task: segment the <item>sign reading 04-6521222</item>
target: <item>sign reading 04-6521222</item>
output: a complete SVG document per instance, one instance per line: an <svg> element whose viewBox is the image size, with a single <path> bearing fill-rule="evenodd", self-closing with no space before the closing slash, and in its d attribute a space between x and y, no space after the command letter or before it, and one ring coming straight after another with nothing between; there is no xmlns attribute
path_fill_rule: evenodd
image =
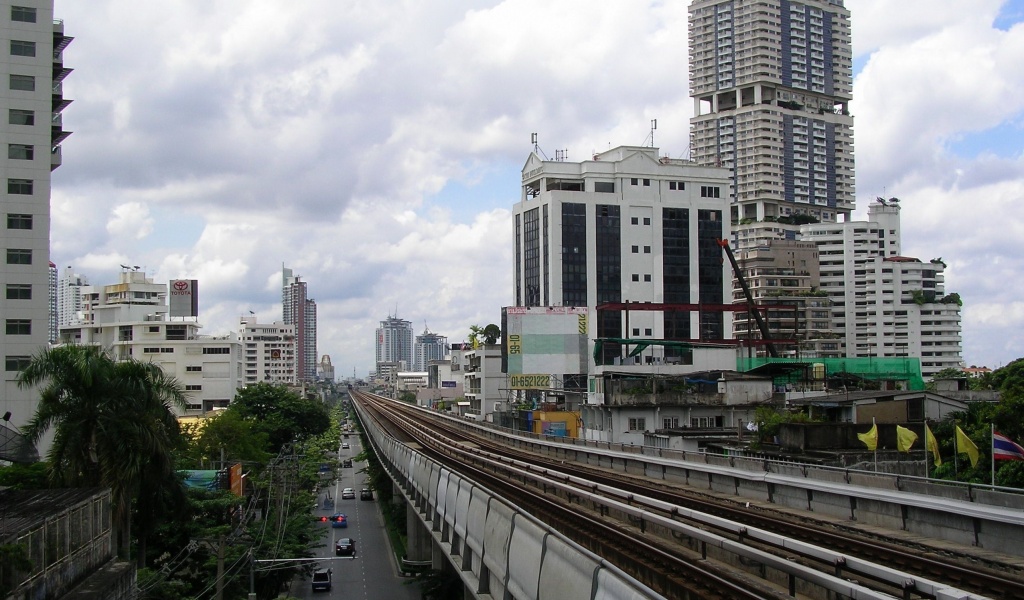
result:
<svg viewBox="0 0 1024 600"><path fill-rule="evenodd" d="M509 374L509 389L546 389L550 388L551 375L547 374Z"/></svg>

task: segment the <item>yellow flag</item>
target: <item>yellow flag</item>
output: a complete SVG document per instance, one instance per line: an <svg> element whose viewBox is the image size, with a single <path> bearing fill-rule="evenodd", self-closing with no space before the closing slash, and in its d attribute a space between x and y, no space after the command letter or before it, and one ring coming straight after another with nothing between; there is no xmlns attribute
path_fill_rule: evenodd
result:
<svg viewBox="0 0 1024 600"><path fill-rule="evenodd" d="M966 453L969 457L973 468L976 465L979 459L979 452L978 448L968 436L956 425L956 431L957 453Z"/></svg>
<svg viewBox="0 0 1024 600"><path fill-rule="evenodd" d="M896 429L897 431L897 449L901 452L909 452L912 446L918 438L917 434L907 428L897 425Z"/></svg>
<svg viewBox="0 0 1024 600"><path fill-rule="evenodd" d="M936 439L927 424L925 424L925 449L933 454L934 464L936 466L941 466L942 463L938 444Z"/></svg>
<svg viewBox="0 0 1024 600"><path fill-rule="evenodd" d="M868 432L861 434L857 434L857 437L866 445L869 450L874 451L877 449L878 437L877 425L873 424L872 428Z"/></svg>

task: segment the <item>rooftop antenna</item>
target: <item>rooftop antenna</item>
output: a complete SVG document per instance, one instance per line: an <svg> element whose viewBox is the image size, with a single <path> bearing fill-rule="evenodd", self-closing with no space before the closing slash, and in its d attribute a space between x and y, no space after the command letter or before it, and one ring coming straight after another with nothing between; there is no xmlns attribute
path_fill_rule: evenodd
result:
<svg viewBox="0 0 1024 600"><path fill-rule="evenodd" d="M657 119L652 119L651 122L651 134L650 132L651 147L654 147L654 132L657 128Z"/></svg>
<svg viewBox="0 0 1024 600"><path fill-rule="evenodd" d="M542 156L544 160L550 160L539 146L538 139L538 134L535 132L531 134L531 142L534 146L534 152Z"/></svg>

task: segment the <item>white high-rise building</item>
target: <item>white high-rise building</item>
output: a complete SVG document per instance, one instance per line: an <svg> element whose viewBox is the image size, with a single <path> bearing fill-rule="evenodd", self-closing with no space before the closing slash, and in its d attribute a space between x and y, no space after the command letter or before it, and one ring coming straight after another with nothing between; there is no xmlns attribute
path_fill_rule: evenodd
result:
<svg viewBox="0 0 1024 600"><path fill-rule="evenodd" d="M376 330L376 342L375 340L377 371L379 377L385 368L385 363L391 363L397 366L397 371L406 371L413 365L413 346L414 336L412 322L390 315L386 320L381 321L379 326Z"/></svg>
<svg viewBox="0 0 1024 600"><path fill-rule="evenodd" d="M193 320L170 320L168 303L168 285L155 283L142 272L125 270L121 274L118 284L103 286L86 286L82 289L83 323L61 328L59 344L93 344L109 350L115 360L134 359L159 365L166 375L173 377L181 383L189 397L188 407L179 415L192 415L228 406L243 381L241 344L235 334L220 336L199 335L202 325Z"/></svg>
<svg viewBox="0 0 1024 600"><path fill-rule="evenodd" d="M48 342L52 344L56 341L58 334L58 304L57 295L58 291L57 278L57 266L50 260L48 271Z"/></svg>
<svg viewBox="0 0 1024 600"><path fill-rule="evenodd" d="M851 214L855 202L853 120L847 108L852 97L852 57L850 15L842 0L692 0L689 9L690 86L695 115L691 120L691 156L697 163L733 168L732 220L739 248L756 245L780 232L793 240L800 224L807 221L834 222Z"/></svg>
<svg viewBox="0 0 1024 600"><path fill-rule="evenodd" d="M869 206L867 221L812 224L801 226L801 239L816 244L820 259L820 289L827 292L832 304L831 312L832 330L841 335L842 355L849 357L920 357L923 377L928 378L944 368L962 366L962 346L959 296L944 292L944 263L937 258L928 262L901 255L899 200L879 200Z"/></svg>
<svg viewBox="0 0 1024 600"><path fill-rule="evenodd" d="M602 152L583 162L549 161L532 152L523 169L521 200L513 206L514 246L513 299L516 307L555 306L590 307L593 321L589 326L590 338L610 340L602 345L600 364L611 365L626 359L625 344L615 340L718 341L732 337L732 311L723 306L732 302L731 273L717 240L728 239L730 183L726 170L659 156L658 148L625 146ZM688 345L651 344L641 355L628 357L631 364L688 361ZM653 304L657 310L644 310L638 304ZM598 306L610 307L597 313Z"/></svg>
<svg viewBox="0 0 1024 600"><path fill-rule="evenodd" d="M58 317L58 328L81 323L82 319L82 287L89 285L87 278L80 274L74 272L71 266L67 266L58 283L58 307L57 311Z"/></svg>
<svg viewBox="0 0 1024 600"><path fill-rule="evenodd" d="M10 424L20 427L34 415L38 390L18 388L17 375L36 354L46 348L50 334L51 315L49 253L51 171L61 164L61 143L70 133L63 129L61 111L71 102L63 97L62 82L71 71L63 65L63 52L72 39L64 34L64 22L54 19L53 0L20 0L14 5L7 1L0 5L0 130L4 148L1 155L4 224L0 228L0 314L0 347L4 358L3 380L0 384L0 413L10 413ZM38 450L44 455L50 439L43 439Z"/></svg>
<svg viewBox="0 0 1024 600"><path fill-rule="evenodd" d="M448 350L447 337L431 332L425 328L422 334L415 336L414 349L414 358L412 370L416 372L425 372L431 361L444 359L448 354Z"/></svg>
<svg viewBox="0 0 1024 600"><path fill-rule="evenodd" d="M244 350L244 384L249 385L263 382L274 384L296 384L296 349L295 326L280 323L268 324L259 324L255 315L240 318L239 336Z"/></svg>

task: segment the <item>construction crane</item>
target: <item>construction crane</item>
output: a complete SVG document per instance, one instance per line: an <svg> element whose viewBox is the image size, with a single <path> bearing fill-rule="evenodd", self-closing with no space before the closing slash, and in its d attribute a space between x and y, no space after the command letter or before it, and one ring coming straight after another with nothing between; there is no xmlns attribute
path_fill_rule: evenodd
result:
<svg viewBox="0 0 1024 600"><path fill-rule="evenodd" d="M778 359L779 355L774 345L770 341L770 335L768 327L757 308L745 278L735 258L727 240L720 239L716 241L720 247L722 247L730 262L736 278L739 282L747 302L748 309L748 313L752 314L760 331L766 350L770 357Z"/></svg>

